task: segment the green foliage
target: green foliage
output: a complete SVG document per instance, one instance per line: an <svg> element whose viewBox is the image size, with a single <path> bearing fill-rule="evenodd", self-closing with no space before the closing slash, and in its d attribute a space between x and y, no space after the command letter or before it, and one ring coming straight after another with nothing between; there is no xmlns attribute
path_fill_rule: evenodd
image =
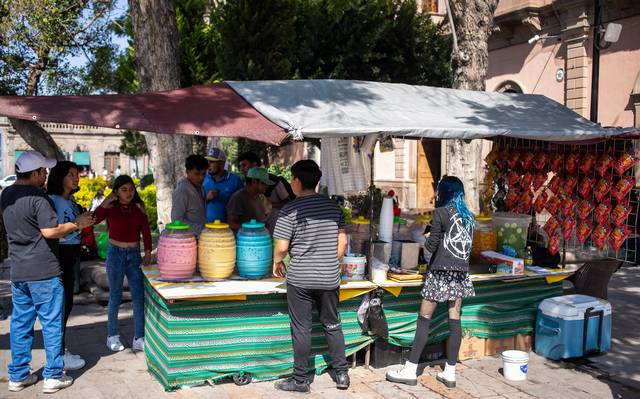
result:
<svg viewBox="0 0 640 399"><path fill-rule="evenodd" d="M123 136L120 147L119 146L120 152L134 159L135 163L135 175L139 177L138 162L138 158L144 155L148 154L148 150L145 138L142 134L136 131L126 131Z"/></svg>
<svg viewBox="0 0 640 399"><path fill-rule="evenodd" d="M84 177L80 178L79 186L80 190L74 194L74 198L78 204L87 209L91 208L90 207L91 201L95 196L99 189L106 189L108 186L108 182L101 176L92 179Z"/></svg>
<svg viewBox="0 0 640 399"><path fill-rule="evenodd" d="M365 192L347 197L347 200L354 215L363 216L368 219L370 218L370 214L372 207L371 194L371 190L373 190L373 204L374 220L378 220L383 200L383 195L382 190L374 186Z"/></svg>
<svg viewBox="0 0 640 399"><path fill-rule="evenodd" d="M138 192L145 205L145 209L148 217L150 228L154 231L157 227L157 205L156 188L155 183L147 186L143 189L138 189Z"/></svg>
<svg viewBox="0 0 640 399"><path fill-rule="evenodd" d="M273 164L269 166L268 171L271 175L272 174L283 177L284 178L291 184L292 178L291 170L290 166L283 166L275 164Z"/></svg>

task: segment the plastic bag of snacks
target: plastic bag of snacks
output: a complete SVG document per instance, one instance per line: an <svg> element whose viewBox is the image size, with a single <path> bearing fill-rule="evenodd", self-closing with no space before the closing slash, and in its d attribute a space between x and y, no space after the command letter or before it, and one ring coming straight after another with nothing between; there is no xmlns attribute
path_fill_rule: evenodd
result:
<svg viewBox="0 0 640 399"><path fill-rule="evenodd" d="M577 178L573 176L567 176L564 180L562 185L562 189L565 194L569 195L573 194L574 191L577 184Z"/></svg>
<svg viewBox="0 0 640 399"><path fill-rule="evenodd" d="M499 154L497 161L497 165L503 168L507 168L509 166L509 162L510 152L506 149L502 151Z"/></svg>
<svg viewBox="0 0 640 399"><path fill-rule="evenodd" d="M565 169L568 174L573 174L577 172L579 161L580 163L580 157L579 153L571 153L566 159L565 165Z"/></svg>
<svg viewBox="0 0 640 399"><path fill-rule="evenodd" d="M550 171L554 172L555 173L559 173L561 170L564 159L564 158L563 154L557 153L553 153L555 154L552 154L548 162Z"/></svg>
<svg viewBox="0 0 640 399"><path fill-rule="evenodd" d="M535 175L533 182L533 187L535 191L539 190L544 184L546 182L547 178L547 173L545 172L543 173L539 173Z"/></svg>
<svg viewBox="0 0 640 399"><path fill-rule="evenodd" d="M598 159L596 163L596 170L598 174L600 177L604 177L607 173L608 170L612 167L614 160L613 156L609 153L603 153Z"/></svg>
<svg viewBox="0 0 640 399"><path fill-rule="evenodd" d="M525 214L530 214L533 203L533 194L528 190L523 193L523 194L518 205L518 213Z"/></svg>
<svg viewBox="0 0 640 399"><path fill-rule="evenodd" d="M493 147L491 151L489 153L485 158L485 161L487 165L492 166L495 164L499 156L499 154L497 150L497 147Z"/></svg>
<svg viewBox="0 0 640 399"><path fill-rule="evenodd" d="M557 254L559 250L560 247L561 237L559 234L556 234L550 237L548 245L548 249L549 253L553 256Z"/></svg>
<svg viewBox="0 0 640 399"><path fill-rule="evenodd" d="M548 237L549 237L553 236L560 226L560 224L557 219L553 216L544 224L543 228L545 232L546 232Z"/></svg>
<svg viewBox="0 0 640 399"><path fill-rule="evenodd" d="M579 168L582 173L586 175L590 175L592 172L596 161L596 157L594 154L590 153L585 153L582 158L580 164Z"/></svg>
<svg viewBox="0 0 640 399"><path fill-rule="evenodd" d="M595 184L595 179L591 176L584 176L580 181L579 185L578 186L578 192L582 198L590 198L590 195L593 188Z"/></svg>
<svg viewBox="0 0 640 399"><path fill-rule="evenodd" d="M567 196L562 200L561 205L561 210L562 214L565 218L568 217L573 217L575 212L575 208L577 204L577 200L575 197L571 196Z"/></svg>
<svg viewBox="0 0 640 399"><path fill-rule="evenodd" d="M622 175L629 169L635 165L639 160L635 150L632 149L625 153L620 156L614 163L614 169L618 175Z"/></svg>
<svg viewBox="0 0 640 399"><path fill-rule="evenodd" d="M562 184L562 179L557 175L555 175L551 180L548 186L549 190L555 194L557 195L560 191Z"/></svg>
<svg viewBox="0 0 640 399"><path fill-rule="evenodd" d="M533 165L536 170L541 171L544 169L547 163L548 158L546 152L542 151L539 151L535 156L534 160L533 161Z"/></svg>
<svg viewBox="0 0 640 399"><path fill-rule="evenodd" d="M534 208L535 212L539 214L540 213L545 209L545 206L549 198L549 196L546 191L547 190L543 190L538 196L535 201L534 204Z"/></svg>
<svg viewBox="0 0 640 399"><path fill-rule="evenodd" d="M557 196L553 196L548 199L546 204L545 207L550 214L554 216L558 215L560 209L561 203L558 197Z"/></svg>
<svg viewBox="0 0 640 399"><path fill-rule="evenodd" d="M594 208L594 206L590 201L586 200L580 200L577 206L577 212L578 218L582 220L586 220L591 212Z"/></svg>
<svg viewBox="0 0 640 399"><path fill-rule="evenodd" d="M518 166L521 155L519 151L513 151L510 156L509 159L509 164L508 164L510 169L514 169Z"/></svg>
<svg viewBox="0 0 640 399"><path fill-rule="evenodd" d="M526 151L520 158L520 162L524 170L528 170L531 166L534 160L535 156L536 155L532 152L530 151Z"/></svg>
<svg viewBox="0 0 640 399"><path fill-rule="evenodd" d="M576 219L573 217L568 217L562 221L561 229L562 231L562 235L565 240L569 240L574 229L576 225Z"/></svg>
<svg viewBox="0 0 640 399"><path fill-rule="evenodd" d="M576 231L576 237L580 245L583 245L586 240L589 236L593 230L593 225L590 221L586 220L584 221L583 221L577 226Z"/></svg>
<svg viewBox="0 0 640 399"><path fill-rule="evenodd" d="M506 196L505 200L505 204L508 210L513 210L517 205L520 198L520 193L518 190L514 189L510 189Z"/></svg>
<svg viewBox="0 0 640 399"><path fill-rule="evenodd" d="M616 226L620 226L624 225L631 211L631 207L628 201L624 201L615 206L610 217L612 223Z"/></svg>
<svg viewBox="0 0 640 399"><path fill-rule="evenodd" d="M597 223L602 225L609 224L610 214L612 210L612 206L610 201L606 201L601 203L595 208L594 215L594 219Z"/></svg>
<svg viewBox="0 0 640 399"><path fill-rule="evenodd" d="M522 176L521 185L521 187L524 189L529 189L527 188L531 187L534 177L535 176L531 173L527 172Z"/></svg>
<svg viewBox="0 0 640 399"><path fill-rule="evenodd" d="M635 185L636 181L634 177L627 176L623 176L616 184L613 188L611 192L613 198L620 202L625 198L629 192Z"/></svg>
<svg viewBox="0 0 640 399"><path fill-rule="evenodd" d="M614 251L619 251L623 243L629 235L630 231L627 226L620 226L615 228L614 228L610 234L609 238L609 242Z"/></svg>
<svg viewBox="0 0 640 399"><path fill-rule="evenodd" d="M611 180L608 178L601 178L596 184L594 188L594 195L596 199L597 202L601 202L607 195L611 190L612 186Z"/></svg>
<svg viewBox="0 0 640 399"><path fill-rule="evenodd" d="M607 225L598 225L593 232L592 239L593 242L596 247L601 250L604 249L606 243L609 236L611 232L611 228Z"/></svg>
<svg viewBox="0 0 640 399"><path fill-rule="evenodd" d="M520 180L520 175L514 171L512 171L508 173L507 178L508 183L510 188L514 187Z"/></svg>

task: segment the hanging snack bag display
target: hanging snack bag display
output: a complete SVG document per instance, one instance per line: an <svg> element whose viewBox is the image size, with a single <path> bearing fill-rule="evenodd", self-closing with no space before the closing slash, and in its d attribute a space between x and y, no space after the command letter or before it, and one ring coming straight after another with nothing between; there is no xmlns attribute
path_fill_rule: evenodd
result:
<svg viewBox="0 0 640 399"><path fill-rule="evenodd" d="M636 181L634 177L627 176L623 176L616 184L613 188L611 192L613 198L620 202L625 198L629 192L635 185Z"/></svg>
<svg viewBox="0 0 640 399"><path fill-rule="evenodd" d="M597 172L600 177L604 177L607 173L607 172L612 166L614 161L613 156L609 153L603 153L598 159L596 165L596 170Z"/></svg>
<svg viewBox="0 0 640 399"><path fill-rule="evenodd" d="M594 215L594 220L599 224L608 224L609 222L610 214L612 210L612 206L610 201L606 201L601 203L595 208Z"/></svg>
<svg viewBox="0 0 640 399"><path fill-rule="evenodd" d="M615 226L619 227L625 224L628 217L631 211L631 207L628 201L623 201L616 206L611 213L611 218L610 216L611 221Z"/></svg>
<svg viewBox="0 0 640 399"><path fill-rule="evenodd" d="M518 213L525 214L530 214L533 203L533 194L528 190L523 193L523 194L518 205Z"/></svg>
<svg viewBox="0 0 640 399"><path fill-rule="evenodd" d="M614 163L614 168L615 172L619 175L623 175L626 171L634 166L639 160L635 150L632 149L621 155Z"/></svg>
<svg viewBox="0 0 640 399"><path fill-rule="evenodd" d="M568 217L573 217L574 215L575 208L577 204L577 200L575 197L571 196L567 196L562 200L561 205L561 210L562 214L565 218Z"/></svg>
<svg viewBox="0 0 640 399"><path fill-rule="evenodd" d="M535 191L539 190L545 183L547 179L547 173L545 172L543 173L539 173L535 175L533 182L533 187Z"/></svg>
<svg viewBox="0 0 640 399"><path fill-rule="evenodd" d="M534 168L538 171L543 171L547 163L548 158L546 152L542 151L539 151L536 155L534 159L533 164Z"/></svg>
<svg viewBox="0 0 640 399"><path fill-rule="evenodd" d="M508 162L509 168L513 170L514 169L518 166L520 158L520 156L521 156L519 151L513 151L510 156Z"/></svg>
<svg viewBox="0 0 640 399"><path fill-rule="evenodd" d="M578 192L582 198L588 199L595 184L595 179L591 176L584 176L580 181L579 185L578 186Z"/></svg>
<svg viewBox="0 0 640 399"><path fill-rule="evenodd" d="M576 231L576 237L580 245L583 245L586 240L592 232L593 230L593 225L590 221L586 220L584 221L583 221L577 226Z"/></svg>
<svg viewBox="0 0 640 399"><path fill-rule="evenodd" d="M535 212L539 214L540 213L545 209L545 206L549 198L549 196L546 191L547 190L543 190L538 196L535 201L534 204L534 208Z"/></svg>
<svg viewBox="0 0 640 399"><path fill-rule="evenodd" d="M613 229L609 237L609 242L611 247L615 252L619 251L622 245L629 235L630 232L628 226L621 226Z"/></svg>
<svg viewBox="0 0 640 399"><path fill-rule="evenodd" d="M611 228L607 225L598 225L595 229L593 233L592 238L594 245L600 250L604 249L606 243L609 236L611 232Z"/></svg>
<svg viewBox="0 0 640 399"><path fill-rule="evenodd" d="M524 174L521 181L521 187L526 190L530 188L532 184L534 177L534 176L532 173L528 172Z"/></svg>
<svg viewBox="0 0 640 399"><path fill-rule="evenodd" d="M553 216L545 223L545 224L543 228L545 232L546 232L548 237L552 237L557 230L560 226L560 224L557 219Z"/></svg>
<svg viewBox="0 0 640 399"><path fill-rule="evenodd" d="M508 210L513 210L517 205L520 198L520 192L516 189L510 189L506 196L505 200L505 204Z"/></svg>
<svg viewBox="0 0 640 399"><path fill-rule="evenodd" d="M564 155L559 153L555 153L551 155L549 162L549 170L555 173L559 173L561 170L564 159Z"/></svg>
<svg viewBox="0 0 640 399"><path fill-rule="evenodd" d="M559 234L555 234L549 239L548 250L551 255L554 256L558 253L560 247L561 237Z"/></svg>
<svg viewBox="0 0 640 399"><path fill-rule="evenodd" d="M581 160L579 168L582 173L586 175L590 175L593 171L596 160L596 156L592 153L588 152L583 155L583 156Z"/></svg>
<svg viewBox="0 0 640 399"><path fill-rule="evenodd" d="M508 183L510 188L512 188L516 186L520 180L520 175L514 171L512 171L508 173L507 178Z"/></svg>
<svg viewBox="0 0 640 399"><path fill-rule="evenodd" d="M529 151L527 151L521 156L520 161L521 164L524 170L528 170L531 166L534 160L535 156L533 152Z"/></svg>
<svg viewBox="0 0 640 399"><path fill-rule="evenodd" d="M554 216L557 216L559 212L561 204L560 200L557 196L553 196L548 199L546 204L545 207L550 214Z"/></svg>
<svg viewBox="0 0 640 399"><path fill-rule="evenodd" d="M582 200L578 203L577 208L577 214L580 220L586 220L591 212L594 208L594 206L590 201L586 200Z"/></svg>
<svg viewBox="0 0 640 399"><path fill-rule="evenodd" d="M578 168L578 164L580 160L580 156L579 153L571 153L567 158L565 165L565 169L568 175L569 174L575 174Z"/></svg>
<svg viewBox="0 0 640 399"><path fill-rule="evenodd" d="M551 180L548 186L549 190L555 194L556 196L559 193L562 185L562 179L557 175L555 175Z"/></svg>
<svg viewBox="0 0 640 399"><path fill-rule="evenodd" d="M576 219L573 217L567 217L567 218L563 220L561 227L562 235L565 240L569 240L570 239L574 229L576 225Z"/></svg>
<svg viewBox="0 0 640 399"><path fill-rule="evenodd" d="M577 184L577 178L573 176L567 176L564 180L563 182L562 189L565 194L569 195L573 194L574 191Z"/></svg>
<svg viewBox="0 0 640 399"><path fill-rule="evenodd" d="M497 159L498 161L499 154L497 150L497 147L494 146L487 156L485 157L485 161L487 165L491 166L495 166Z"/></svg>
<svg viewBox="0 0 640 399"><path fill-rule="evenodd" d="M608 178L601 178L596 184L594 188L594 195L597 202L601 202L607 195L611 190L612 186L611 180Z"/></svg>

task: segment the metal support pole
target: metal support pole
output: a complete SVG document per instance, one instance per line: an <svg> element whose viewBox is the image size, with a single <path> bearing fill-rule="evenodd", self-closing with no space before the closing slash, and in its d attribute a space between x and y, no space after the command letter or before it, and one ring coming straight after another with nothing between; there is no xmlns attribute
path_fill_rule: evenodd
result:
<svg viewBox="0 0 640 399"><path fill-rule="evenodd" d="M600 45L599 45L601 33L602 19L602 13L604 6L604 0L595 0L594 3L593 38L592 55L592 68L591 91L591 96L590 119L593 123L598 123L598 102L600 58Z"/></svg>

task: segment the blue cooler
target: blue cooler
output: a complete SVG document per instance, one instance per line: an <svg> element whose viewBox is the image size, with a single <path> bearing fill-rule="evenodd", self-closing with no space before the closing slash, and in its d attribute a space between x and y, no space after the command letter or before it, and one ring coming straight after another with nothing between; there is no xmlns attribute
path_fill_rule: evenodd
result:
<svg viewBox="0 0 640 399"><path fill-rule="evenodd" d="M611 346L611 305L607 301L584 295L569 295L545 299L538 307L535 336L535 352L540 355L553 360L581 357L593 353L607 352Z"/></svg>

